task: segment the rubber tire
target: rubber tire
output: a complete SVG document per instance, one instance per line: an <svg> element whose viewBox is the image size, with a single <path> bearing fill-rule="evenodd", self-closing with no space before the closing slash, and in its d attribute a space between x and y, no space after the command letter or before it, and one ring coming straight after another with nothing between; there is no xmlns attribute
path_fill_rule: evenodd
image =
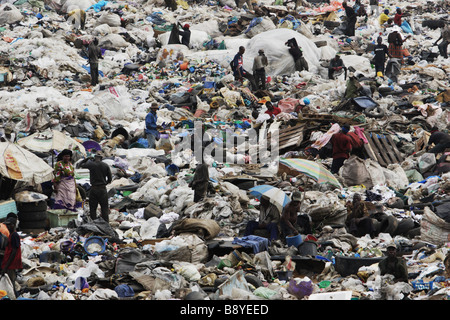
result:
<svg viewBox="0 0 450 320"><path fill-rule="evenodd" d="M422 23L422 27L427 27L434 30L434 29L443 28L445 25L445 21L443 20L424 20Z"/></svg>
<svg viewBox="0 0 450 320"><path fill-rule="evenodd" d="M33 202L17 202L17 210L20 212L39 212L46 211L47 209L47 202L44 200L39 200L41 201Z"/></svg>
<svg viewBox="0 0 450 320"><path fill-rule="evenodd" d="M329 29L333 29L339 27L341 23L337 21L324 21L323 23L324 27L325 27Z"/></svg>
<svg viewBox="0 0 450 320"><path fill-rule="evenodd" d="M48 222L45 218L45 220L33 221L19 221L19 228L22 229L47 229L48 227Z"/></svg>
<svg viewBox="0 0 450 320"><path fill-rule="evenodd" d="M398 222L396 218L392 216L386 216L381 222L380 229L380 233L388 233L392 236L394 235L396 230L398 226Z"/></svg>
<svg viewBox="0 0 450 320"><path fill-rule="evenodd" d="M263 284L261 280L257 277L251 274L246 274L245 277L246 281L251 284L257 288L263 286Z"/></svg>
<svg viewBox="0 0 450 320"><path fill-rule="evenodd" d="M364 114L369 117L376 118L383 118L385 115L385 111L382 110L381 107L377 106L376 107L370 108L368 108L364 109ZM373 113L372 110L378 110L378 113Z"/></svg>
<svg viewBox="0 0 450 320"><path fill-rule="evenodd" d="M415 236L420 236L421 232L421 228L419 227L412 229L407 232L406 237L411 239L417 237Z"/></svg>
<svg viewBox="0 0 450 320"><path fill-rule="evenodd" d="M47 211L31 212L23 212L19 211L18 214L18 220L21 222L33 222L38 221L45 220L48 218L48 214Z"/></svg>
<svg viewBox="0 0 450 320"><path fill-rule="evenodd" d="M415 227L414 220L410 218L406 218L399 222L397 227L395 231L395 235L405 235L411 230Z"/></svg>

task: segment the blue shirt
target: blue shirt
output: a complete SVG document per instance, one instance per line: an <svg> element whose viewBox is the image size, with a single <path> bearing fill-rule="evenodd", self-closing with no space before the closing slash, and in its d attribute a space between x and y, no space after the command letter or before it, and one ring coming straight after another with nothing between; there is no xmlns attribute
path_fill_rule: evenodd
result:
<svg viewBox="0 0 450 320"><path fill-rule="evenodd" d="M159 132L156 128L157 128L157 115L152 113L153 112L149 112L146 117L145 120L145 133L147 134L151 134L156 137L159 138L160 133Z"/></svg>

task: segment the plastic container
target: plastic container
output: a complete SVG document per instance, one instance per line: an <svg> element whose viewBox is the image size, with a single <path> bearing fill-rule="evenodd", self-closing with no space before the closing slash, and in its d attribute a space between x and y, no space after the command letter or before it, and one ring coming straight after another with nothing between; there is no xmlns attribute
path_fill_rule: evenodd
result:
<svg viewBox="0 0 450 320"><path fill-rule="evenodd" d="M288 247L293 246L297 248L302 242L302 238L301 234L299 234L295 236L286 237L286 242Z"/></svg>
<svg viewBox="0 0 450 320"><path fill-rule="evenodd" d="M369 266L375 263L378 263L386 257L363 258L357 257L350 257L335 255L335 270L342 276L348 276L352 274L357 274L360 267L365 266Z"/></svg>
<svg viewBox="0 0 450 320"><path fill-rule="evenodd" d="M85 252L89 255L94 256L104 252L106 248L106 242L102 237L96 236L92 236L85 240L84 247Z"/></svg>
<svg viewBox="0 0 450 320"><path fill-rule="evenodd" d="M289 280L292 276L293 272L291 271L276 271L278 279L281 281L289 281Z"/></svg>
<svg viewBox="0 0 450 320"><path fill-rule="evenodd" d="M298 247L299 254L303 256L311 256L315 257L317 254L317 243L313 241L303 241Z"/></svg>
<svg viewBox="0 0 450 320"><path fill-rule="evenodd" d="M47 212L51 228L60 227L66 227L70 221L75 219L78 217L78 213L66 210L67 209L58 209L54 210L47 210Z"/></svg>

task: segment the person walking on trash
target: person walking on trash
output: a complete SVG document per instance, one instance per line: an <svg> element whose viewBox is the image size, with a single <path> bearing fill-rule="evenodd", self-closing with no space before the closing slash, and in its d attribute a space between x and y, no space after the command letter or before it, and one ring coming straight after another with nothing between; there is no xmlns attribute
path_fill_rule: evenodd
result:
<svg viewBox="0 0 450 320"><path fill-rule="evenodd" d="M253 73L255 80L256 83L259 89L264 90L265 90L266 86L266 75L265 68L268 64L268 60L265 54L263 49L258 50L258 55L254 58L253 67Z"/></svg>
<svg viewBox="0 0 450 320"><path fill-rule="evenodd" d="M308 64L306 60L303 56L303 53L298 44L295 38L291 38L284 44L289 47L289 52L293 58L294 60L295 66L295 70L298 71L309 70L309 68Z"/></svg>
<svg viewBox="0 0 450 320"><path fill-rule="evenodd" d="M253 76L249 73L243 68L243 55L245 52L245 47L241 46L240 45L238 53L234 56L234 58L230 64L234 75L235 79L242 82L244 77L245 78L249 80L251 85L252 91L256 91L257 90L257 86Z"/></svg>
<svg viewBox="0 0 450 320"><path fill-rule="evenodd" d="M349 37L355 36L355 27L357 20L357 16L355 11L352 7L348 6L347 2L343 1L342 6L344 8L347 20L346 19L347 25L347 26L344 32L344 34L348 36Z"/></svg>
<svg viewBox="0 0 450 320"><path fill-rule="evenodd" d="M209 187L210 189L209 172L208 165L202 162L198 164L195 170L194 174L193 179L189 185L194 191L194 201L195 203L199 202L203 200L207 194Z"/></svg>
<svg viewBox="0 0 450 320"><path fill-rule="evenodd" d="M331 137L330 141L332 145L332 158L333 158L331 166L331 173L335 174L339 172L339 170L343 165L345 161L349 158L349 155L352 149L352 145L350 137L349 138L347 134L350 129L349 125L345 124L341 128L340 132L336 133Z"/></svg>
<svg viewBox="0 0 450 320"><path fill-rule="evenodd" d="M99 76L99 71L98 67L99 61L102 57L101 49L98 46L98 39L94 38L91 42L88 47L88 59L90 67L91 83L92 86L96 86L99 82L98 80Z"/></svg>
<svg viewBox="0 0 450 320"><path fill-rule="evenodd" d="M440 55L446 59L448 58L448 46L450 42L450 23L447 22L446 26L442 29L441 34L439 38L433 45L434 47L442 38L442 42L438 45L438 47Z"/></svg>
<svg viewBox="0 0 450 320"><path fill-rule="evenodd" d="M148 143L148 148L154 149L156 145L156 141L160 139L160 134L158 130L157 121L158 117L157 116L157 111L159 108L157 103L153 102L147 115L146 114L145 123L145 131Z"/></svg>
<svg viewBox="0 0 450 320"><path fill-rule="evenodd" d="M91 188L89 192L89 204L90 216L93 221L97 218L97 211L98 205L100 205L101 211L101 217L107 222L109 222L109 213L108 194L106 186L112 182L112 175L110 167L102 161L103 155L102 151L97 151L93 159L91 158L87 158L80 162L80 167L87 169L89 169L90 175L90 180Z"/></svg>
<svg viewBox="0 0 450 320"><path fill-rule="evenodd" d="M385 70L386 54L389 58L393 58L389 52L388 47L384 44L382 42L382 38L378 36L377 40L377 44L374 48L374 55L375 53L374 60L375 72L377 76L379 71L380 73L381 71L381 76L383 76L385 72Z"/></svg>
<svg viewBox="0 0 450 320"><path fill-rule="evenodd" d="M77 187L75 179L75 172L74 167L72 163L72 151L67 149L63 149L57 156L57 161L54 167L54 179L52 180L55 193L55 202L53 206L54 209L65 209L73 211L76 211L76 208L81 207L81 202L77 202Z"/></svg>
<svg viewBox="0 0 450 320"><path fill-rule="evenodd" d="M278 239L278 227L280 219L280 212L277 206L271 203L269 198L263 195L260 200L260 213L258 221L252 220L247 223L245 231L243 236L254 235L256 230L267 230L270 234L269 241Z"/></svg>

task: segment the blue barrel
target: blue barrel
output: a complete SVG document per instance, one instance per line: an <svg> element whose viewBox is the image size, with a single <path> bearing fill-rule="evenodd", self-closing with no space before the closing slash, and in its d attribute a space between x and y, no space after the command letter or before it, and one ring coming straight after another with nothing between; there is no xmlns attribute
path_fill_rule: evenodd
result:
<svg viewBox="0 0 450 320"><path fill-rule="evenodd" d="M302 238L301 234L299 234L295 236L290 236L286 237L286 244L287 242L288 247L293 246L297 248L302 242Z"/></svg>

